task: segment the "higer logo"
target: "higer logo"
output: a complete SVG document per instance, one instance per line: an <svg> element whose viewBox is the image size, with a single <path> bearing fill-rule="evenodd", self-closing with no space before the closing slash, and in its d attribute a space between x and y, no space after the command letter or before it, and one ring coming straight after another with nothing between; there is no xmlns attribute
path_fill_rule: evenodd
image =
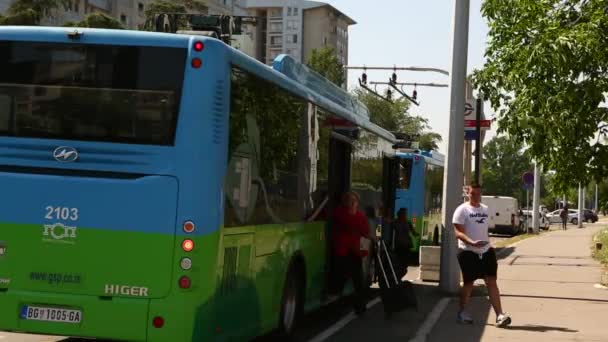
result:
<svg viewBox="0 0 608 342"><path fill-rule="evenodd" d="M43 240L49 242L75 243L74 239L77 237L77 227L67 226L61 223L56 223L49 225L44 225L43 236Z"/></svg>
<svg viewBox="0 0 608 342"><path fill-rule="evenodd" d="M118 285L106 284L104 293L107 295L121 295L125 296L144 297L148 297L148 288L144 287L130 286Z"/></svg>

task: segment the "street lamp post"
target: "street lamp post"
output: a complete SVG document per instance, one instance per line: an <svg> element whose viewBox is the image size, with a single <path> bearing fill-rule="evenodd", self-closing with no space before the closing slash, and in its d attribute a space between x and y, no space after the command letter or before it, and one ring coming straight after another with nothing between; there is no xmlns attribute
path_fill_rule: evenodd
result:
<svg viewBox="0 0 608 342"><path fill-rule="evenodd" d="M459 289L459 267L457 263L457 244L454 230L452 226L452 217L455 210L462 200L463 165L464 123L465 91L467 64L470 0L454 0L453 38L452 43L452 66L450 74L450 118L446 164L444 176L443 209L443 231L441 244L440 287L442 291L453 294L457 293Z"/></svg>

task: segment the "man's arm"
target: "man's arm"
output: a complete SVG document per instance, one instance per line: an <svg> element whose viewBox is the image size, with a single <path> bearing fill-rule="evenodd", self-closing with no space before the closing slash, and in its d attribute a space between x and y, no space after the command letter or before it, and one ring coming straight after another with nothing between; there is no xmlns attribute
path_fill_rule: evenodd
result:
<svg viewBox="0 0 608 342"><path fill-rule="evenodd" d="M457 238L462 241L466 244L476 247L481 247L483 246L488 243L484 241L477 241L473 240L465 234L465 230L463 225L461 224L454 223L453 226L454 224L455 233Z"/></svg>

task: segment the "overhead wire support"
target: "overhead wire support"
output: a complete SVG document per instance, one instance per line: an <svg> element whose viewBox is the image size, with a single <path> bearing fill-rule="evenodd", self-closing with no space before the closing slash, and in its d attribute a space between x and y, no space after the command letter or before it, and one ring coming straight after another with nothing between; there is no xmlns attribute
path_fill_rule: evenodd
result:
<svg viewBox="0 0 608 342"><path fill-rule="evenodd" d="M400 89L396 87L396 82L392 82L394 81L391 79L389 79L388 85L391 87L405 98L417 106L421 105L420 104L417 100L412 97L408 95Z"/></svg>
<svg viewBox="0 0 608 342"><path fill-rule="evenodd" d="M402 83L398 82L394 84L400 86L408 86L433 87L444 88L448 88L449 86L448 84L432 83L418 83L406 82ZM389 85L389 83L387 82L380 82L370 81L372 82L368 82L372 85Z"/></svg>
<svg viewBox="0 0 608 342"><path fill-rule="evenodd" d="M403 71L426 72L432 72L439 73L443 75L449 76L449 72L445 70L437 68L423 67L395 67L397 66L389 67L382 67L374 66L376 67L360 66L344 66L345 69L350 70L386 70Z"/></svg>
<svg viewBox="0 0 608 342"><path fill-rule="evenodd" d="M359 86L372 94L387 102L392 103L393 103L392 99L389 98L381 95L376 91L368 87L366 83L361 80L361 78L358 79L359 83Z"/></svg>

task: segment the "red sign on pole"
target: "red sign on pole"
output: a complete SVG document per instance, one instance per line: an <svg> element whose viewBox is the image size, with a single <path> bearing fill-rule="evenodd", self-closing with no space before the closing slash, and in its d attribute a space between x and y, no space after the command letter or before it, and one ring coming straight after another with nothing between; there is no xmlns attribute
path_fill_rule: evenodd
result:
<svg viewBox="0 0 608 342"><path fill-rule="evenodd" d="M483 128L490 128L491 126L491 120L480 120L480 127ZM476 127L476 120L465 120L465 127Z"/></svg>

